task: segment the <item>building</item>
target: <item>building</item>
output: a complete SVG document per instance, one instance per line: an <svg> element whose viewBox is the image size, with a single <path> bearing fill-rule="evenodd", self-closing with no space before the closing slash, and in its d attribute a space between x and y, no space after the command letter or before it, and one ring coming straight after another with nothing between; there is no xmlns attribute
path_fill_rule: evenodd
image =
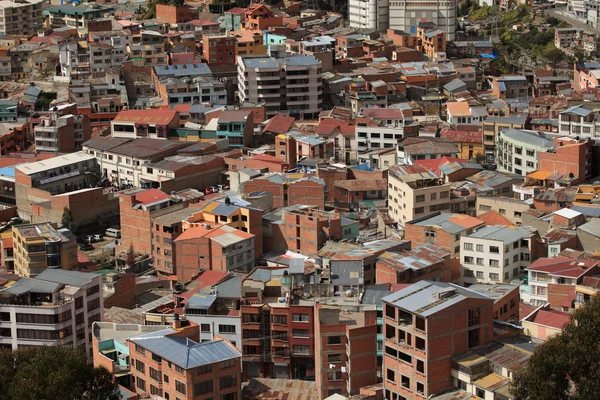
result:
<svg viewBox="0 0 600 400"><path fill-rule="evenodd" d="M455 127L441 128L440 137L444 139L450 140L455 144L459 151L458 154L458 158L466 160L474 160L478 157L483 157L485 153L483 142L483 135L481 127L473 127L474 129L464 126L466 127L461 127L453 128Z"/></svg>
<svg viewBox="0 0 600 400"><path fill-rule="evenodd" d="M446 157L457 157L459 151L455 144L451 141L446 139L419 137L408 137L398 142L398 162L407 165L413 165L416 160L423 160Z"/></svg>
<svg viewBox="0 0 600 400"><path fill-rule="evenodd" d="M382 371L384 376L384 395L386 399L401 398L426 398L452 388L453 382L451 373L453 357L463 353L472 348L486 344L493 339L493 312L494 300L478 293L450 283L420 281L383 298L384 334L384 354ZM452 327L447 324L449 320L453 321Z"/></svg>
<svg viewBox="0 0 600 400"><path fill-rule="evenodd" d="M334 205L336 209L349 211L356 210L374 205L378 206L385 207L388 194L387 180L383 179L354 179L352 180L342 180L334 182Z"/></svg>
<svg viewBox="0 0 600 400"><path fill-rule="evenodd" d="M199 12L197 8L189 6L172 6L168 5L158 4L156 8L156 19L166 22L172 25L189 22L198 18Z"/></svg>
<svg viewBox="0 0 600 400"><path fill-rule="evenodd" d="M175 248L176 262L173 268L173 275L177 276L177 282L186 282L203 270L213 270L227 272L236 270L249 273L254 267L255 257L254 235L226 225L214 225L206 224L202 226L194 226L186 230L174 240Z"/></svg>
<svg viewBox="0 0 600 400"><path fill-rule="evenodd" d="M430 244L424 244L413 248L411 251L393 252L386 252L380 255L376 263L376 280L377 284L387 283L392 284L409 284L424 280L431 280L445 282L450 282L457 281L460 277L460 270L457 258L453 258L450 252L440 247Z"/></svg>
<svg viewBox="0 0 600 400"><path fill-rule="evenodd" d="M228 32L224 33L204 33L202 39L203 45L202 49L204 58L209 65L221 66L228 65L235 65L236 61L236 55L235 51L236 47L236 39Z"/></svg>
<svg viewBox="0 0 600 400"><path fill-rule="evenodd" d="M553 174L561 174L564 178L568 177L572 185L577 185L592 178L592 154L594 141L588 140L577 140L576 138L563 137L552 139L555 148L550 149L545 152L538 152L538 170Z"/></svg>
<svg viewBox="0 0 600 400"><path fill-rule="evenodd" d="M77 256L77 245L75 236L67 229L56 230L50 223L40 223L42 224L19 225L12 228L13 233L14 270L17 275L28 277L34 277L47 269L58 269L71 270L77 267L78 263Z"/></svg>
<svg viewBox="0 0 600 400"><path fill-rule="evenodd" d="M367 29L373 29L382 32L389 28L389 0L371 0L367 1L355 0L350 0L348 4L348 21L351 27Z"/></svg>
<svg viewBox="0 0 600 400"><path fill-rule="evenodd" d="M598 113L597 113L583 105L575 105L559 113L559 134L566 136L578 136L591 137L595 138L600 132L600 125L597 121Z"/></svg>
<svg viewBox="0 0 600 400"><path fill-rule="evenodd" d="M244 29L253 31L258 30L262 31L267 29L272 26L277 27L283 26L283 16L275 14L268 5L257 3L251 5L246 9L245 14Z"/></svg>
<svg viewBox="0 0 600 400"><path fill-rule="evenodd" d="M460 243L461 237L469 235L486 224L482 221L464 214L444 213L437 212L430 215L404 223L404 240L410 240L413 246L417 246L429 243L437 246L451 253L452 257L460 256Z"/></svg>
<svg viewBox="0 0 600 400"><path fill-rule="evenodd" d="M218 338L205 342L200 342L200 325L192 325L187 321L174 320L173 327L132 337L127 340L129 351L129 361L132 383L137 394L151 394L166 398L191 400L200 396L206 397L215 396L220 399L233 400L241 399L241 356L239 351L227 341Z"/></svg>
<svg viewBox="0 0 600 400"><path fill-rule="evenodd" d="M249 147L253 141L254 127L253 111L247 110L227 110L221 112L218 118L216 135L218 139L228 139L230 147Z"/></svg>
<svg viewBox="0 0 600 400"><path fill-rule="evenodd" d="M31 144L31 127L29 122L9 122L3 121L0 126L0 156L6 156L10 153L15 152L20 152L27 149Z"/></svg>
<svg viewBox="0 0 600 400"><path fill-rule="evenodd" d="M169 130L179 128L179 115L177 111L173 110L125 110L120 112L111 122L111 136L114 138L132 139L137 138L166 139L169 134Z"/></svg>
<svg viewBox="0 0 600 400"><path fill-rule="evenodd" d="M282 114L301 119L317 118L322 109L321 61L312 56L293 55L278 59L265 56L261 57L238 57L238 93L240 103L248 102L255 103L265 103L266 117L270 118L278 114ZM285 92L285 96L280 95Z"/></svg>
<svg viewBox="0 0 600 400"><path fill-rule="evenodd" d="M534 171L538 170L538 154L547 152L550 149L554 149L553 136L546 133L527 130L508 129L498 133L497 138L496 153L495 160L499 171L512 173L524 176Z"/></svg>
<svg viewBox="0 0 600 400"><path fill-rule="evenodd" d="M572 308L572 303L575 297L575 289L576 285L581 285L585 276L597 275L598 269L598 262L594 260L581 259L557 257L558 258L541 258L535 261L526 268L528 273L529 299L529 303L533 306L541 306L549 303L554 308L561 309L564 307L568 309Z"/></svg>
<svg viewBox="0 0 600 400"><path fill-rule="evenodd" d="M420 23L417 29L417 36L420 42L418 48L421 52L427 56L430 60L441 61L445 61L446 41L447 32L439 29L434 24Z"/></svg>
<svg viewBox="0 0 600 400"><path fill-rule="evenodd" d="M561 28L557 27L555 30L554 45L559 49L565 49L570 47L579 38L583 31L575 27L565 27Z"/></svg>
<svg viewBox="0 0 600 400"><path fill-rule="evenodd" d="M470 235L461 238L461 258L462 280L464 284L483 283L506 283L520 276L523 269L529 265L536 254L536 235L530 231L519 227L509 227L500 225L482 227Z"/></svg>
<svg viewBox="0 0 600 400"><path fill-rule="evenodd" d="M43 1L38 0L14 1L5 0L0 3L0 10L2 10L0 17L0 33L10 35L36 35L38 30L42 28L43 24L42 5Z"/></svg>
<svg viewBox="0 0 600 400"><path fill-rule="evenodd" d="M516 115L501 116L488 116L483 122L484 145L486 160L489 164L495 164L496 143L499 132L509 129L525 129L527 125L528 117L527 115Z"/></svg>
<svg viewBox="0 0 600 400"><path fill-rule="evenodd" d="M218 106L227 104L227 94L224 83L214 78L200 76L192 78L177 78L171 77L156 81L155 86L157 92L165 105L187 104L196 102L203 104L209 103Z"/></svg>
<svg viewBox="0 0 600 400"><path fill-rule="evenodd" d="M398 165L389 168L388 185L388 207L390 216L398 225L403 226L409 221L415 220L417 218L427 216L436 212L450 209L450 185L443 183L437 175L421 165Z"/></svg>
<svg viewBox="0 0 600 400"><path fill-rule="evenodd" d="M325 200L326 185L324 180L308 174L288 173L278 173L259 177L243 182L243 194L248 195L253 193L270 192L273 196L273 208L285 207L295 205L305 205L317 207L324 210Z"/></svg>
<svg viewBox="0 0 600 400"><path fill-rule="evenodd" d="M600 219L594 218L588 222L578 227L577 228L577 235L578 241L583 249L592 252L596 252L600 245Z"/></svg>
<svg viewBox="0 0 600 400"><path fill-rule="evenodd" d="M517 322L519 319L520 289L520 285L502 284L475 284L469 286L469 290L479 293L494 300L494 321Z"/></svg>
<svg viewBox="0 0 600 400"><path fill-rule="evenodd" d="M49 26L52 28L61 28L65 26L72 28L87 34L88 22L103 18L106 14L110 14L114 13L114 7L97 4L84 4L68 3L66 4L56 5L52 6L45 10L48 12L49 20Z"/></svg>
<svg viewBox="0 0 600 400"><path fill-rule="evenodd" d="M472 106L466 101L454 101L446 103L448 118L448 122L452 125L481 125L487 114L486 106Z"/></svg>
<svg viewBox="0 0 600 400"><path fill-rule="evenodd" d="M444 2L435 0L427 2L389 2L389 29L398 30L403 31L411 35L416 35L420 23L424 21L430 22L436 25L438 29L446 33L446 37L448 41L454 41L456 29L456 4L454 1Z"/></svg>
<svg viewBox="0 0 600 400"><path fill-rule="evenodd" d="M483 214L493 211L505 218L514 225L521 226L523 221L523 216L531 207L523 201L509 197L487 196L478 196L476 206L476 216L478 217Z"/></svg>
<svg viewBox="0 0 600 400"><path fill-rule="evenodd" d="M527 98L531 97L531 86L526 77L522 75L502 75L502 76L492 78L492 94L496 96L499 99L506 99Z"/></svg>
<svg viewBox="0 0 600 400"><path fill-rule="evenodd" d="M92 326L94 322L103 320L103 296L101 275L55 269L47 269L34 278L20 277L16 275L0 275L0 314L2 318L2 326L0 330L0 348L15 350L45 345L61 345L84 349L88 357L92 358L92 345L91 338Z"/></svg>
<svg viewBox="0 0 600 400"><path fill-rule="evenodd" d="M40 117L40 123L34 127L35 149L37 153L51 153L55 154L64 153L70 153L82 150L82 143L90 139L91 133L90 119L87 115L81 114L77 114L77 108L75 104L71 104L66 107L62 106L60 110L52 111L49 115ZM76 114L70 114L73 110Z"/></svg>

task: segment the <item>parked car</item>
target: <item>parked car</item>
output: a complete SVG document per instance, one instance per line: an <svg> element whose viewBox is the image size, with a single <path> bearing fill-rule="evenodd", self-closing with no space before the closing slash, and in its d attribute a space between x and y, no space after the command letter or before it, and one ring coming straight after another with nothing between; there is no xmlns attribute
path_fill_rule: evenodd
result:
<svg viewBox="0 0 600 400"><path fill-rule="evenodd" d="M216 186L212 186L208 188L213 191L211 192L213 193L217 193L219 192L219 188Z"/></svg>
<svg viewBox="0 0 600 400"><path fill-rule="evenodd" d="M79 247L81 251L89 251L94 250L94 246L93 246L90 244L84 244Z"/></svg>
<svg viewBox="0 0 600 400"><path fill-rule="evenodd" d="M217 186L220 191L229 190L230 188L231 187L227 184L221 184L217 185Z"/></svg>
<svg viewBox="0 0 600 400"><path fill-rule="evenodd" d="M102 240L102 236L98 234L93 234L95 235L88 235L85 237L85 241L89 244L101 241Z"/></svg>
<svg viewBox="0 0 600 400"><path fill-rule="evenodd" d="M211 189L208 187L204 189L204 193L207 195L209 195L213 193L212 189Z"/></svg>

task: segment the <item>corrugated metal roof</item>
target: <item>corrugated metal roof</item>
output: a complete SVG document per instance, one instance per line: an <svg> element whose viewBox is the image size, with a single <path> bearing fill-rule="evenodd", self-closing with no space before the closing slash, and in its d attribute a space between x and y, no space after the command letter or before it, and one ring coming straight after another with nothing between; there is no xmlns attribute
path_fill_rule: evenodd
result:
<svg viewBox="0 0 600 400"><path fill-rule="evenodd" d="M88 273L76 271L70 271L59 269L46 269L36 277L36 279L79 287L80 287L90 282L97 274L93 273Z"/></svg>
<svg viewBox="0 0 600 400"><path fill-rule="evenodd" d="M501 241L506 244L508 243L512 243L523 238L532 236L532 233L530 231L514 226L509 227L502 225L496 225L492 226L487 226L478 230L472 234L467 237L471 238L475 238L486 239L492 240Z"/></svg>

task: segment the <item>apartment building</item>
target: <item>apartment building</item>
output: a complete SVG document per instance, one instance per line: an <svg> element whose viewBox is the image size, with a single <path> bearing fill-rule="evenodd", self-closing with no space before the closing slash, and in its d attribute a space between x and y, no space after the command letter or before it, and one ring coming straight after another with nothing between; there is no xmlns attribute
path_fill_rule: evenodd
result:
<svg viewBox="0 0 600 400"><path fill-rule="evenodd" d="M350 0L348 4L348 19L350 26L355 28L374 29L378 31L384 31L388 29L389 25L389 0Z"/></svg>
<svg viewBox="0 0 600 400"><path fill-rule="evenodd" d="M0 17L0 33L9 35L13 34L18 35L36 35L38 31L43 25L42 6L42 1L37 0L15 1L4 0L0 4L0 10L2 10Z"/></svg>
<svg viewBox="0 0 600 400"><path fill-rule="evenodd" d="M555 46L559 49L564 49L569 47L579 38L583 31L575 27L565 27L561 28L557 27L555 29L554 42Z"/></svg>
<svg viewBox="0 0 600 400"><path fill-rule="evenodd" d="M454 284L428 281L420 281L383 298L384 334L383 382L385 399L401 399L426 398L452 388L453 384L451 372L453 357L463 353L472 348L483 345L493 340L493 299ZM448 321L454 321L450 327Z"/></svg>
<svg viewBox="0 0 600 400"><path fill-rule="evenodd" d="M160 43L142 44L133 44L127 47L129 57L132 59L142 59L145 66L168 66L168 55L165 51L165 44L161 42Z"/></svg>
<svg viewBox="0 0 600 400"><path fill-rule="evenodd" d="M440 247L430 244L422 244L409 251L396 252L394 251L381 254L376 263L376 280L377 284L385 283L394 284L409 284L424 280L432 280L446 282L451 282L458 281L460 271L458 267L458 259L452 256L450 252Z"/></svg>
<svg viewBox="0 0 600 400"><path fill-rule="evenodd" d="M120 46L114 47L108 44L97 43L89 43L90 67L90 72L103 72L109 69L116 68L120 68L122 64L127 58L125 47Z"/></svg>
<svg viewBox="0 0 600 400"><path fill-rule="evenodd" d="M112 137L130 139L137 138L166 139L169 134L170 129L179 128L179 115L177 111L173 110L123 110L111 122L111 129Z"/></svg>
<svg viewBox="0 0 600 400"><path fill-rule="evenodd" d="M453 257L460 255L460 243L461 237L469 235L486 224L482 221L464 214L444 213L437 212L427 216L406 222L404 226L404 236L405 240L410 240L413 246L417 246L429 243L437 246L450 252Z"/></svg>
<svg viewBox="0 0 600 400"><path fill-rule="evenodd" d="M49 17L49 25L53 28L61 28L65 26L72 28L87 34L88 22L100 19L107 13L111 14L114 13L114 7L101 5L95 3L89 4L67 3L68 4L63 4L51 6L47 10Z"/></svg>
<svg viewBox="0 0 600 400"><path fill-rule="evenodd" d="M75 236L67 229L57 229L49 223L40 223L42 224L19 225L12 228L14 263L14 270L17 275L28 277L34 277L49 268L54 268L67 270L71 270L77 267L78 263L77 256L77 245Z"/></svg>
<svg viewBox="0 0 600 400"><path fill-rule="evenodd" d="M513 224L517 226L521 226L523 221L523 215L531 208L528 204L521 200L509 197L487 196L478 196L476 202L476 217L492 211L496 212L505 218Z"/></svg>
<svg viewBox="0 0 600 400"><path fill-rule="evenodd" d="M325 304L315 304L315 328L314 332L315 348L315 380L319 397L326 398L335 394L346 396L358 394L360 388L377 383L377 331L376 310L367 311L351 312L347 310L343 311L339 307Z"/></svg>
<svg viewBox="0 0 600 400"><path fill-rule="evenodd" d="M508 115L506 116L488 116L483 122L483 141L486 159L487 162L491 164L495 163L496 143L499 132L509 129L525 129L528 121L528 115Z"/></svg>
<svg viewBox="0 0 600 400"><path fill-rule="evenodd" d="M316 118L322 109L321 61L312 56L294 55L279 59L266 56L258 57L238 57L237 63L238 67L238 91L240 103L246 102L257 103L265 103L266 117L270 118L278 114L283 114L302 119Z"/></svg>
<svg viewBox="0 0 600 400"><path fill-rule="evenodd" d="M459 153L459 150L455 144L450 140L437 138L417 137L408 137L398 142L398 160L400 164L413 165L416 160L425 160L446 157L457 157Z"/></svg>
<svg viewBox="0 0 600 400"><path fill-rule="evenodd" d="M170 77L155 82L155 89L165 105L181 104L187 104L195 102L203 104L209 103L218 106L227 104L227 94L224 83L216 79L208 77L197 77L191 78L185 77L181 79Z"/></svg>
<svg viewBox="0 0 600 400"><path fill-rule="evenodd" d="M202 47L204 59L207 60L208 65L222 66L227 65L235 65L236 61L236 55L235 51L236 47L236 38L228 32L225 33L206 33L202 35L202 39L203 47Z"/></svg>
<svg viewBox="0 0 600 400"><path fill-rule="evenodd" d="M580 259L564 257L559 257L555 258L540 258L529 265L526 269L528 276L528 289L529 304L536 307L550 303L552 307L560 309L564 307L569 309L573 300L570 296L575 294L575 287L582 284L585 276L589 276L596 275L598 271L598 262L594 260Z"/></svg>
<svg viewBox="0 0 600 400"><path fill-rule="evenodd" d="M308 256L316 256L318 252L328 240L342 240L342 217L337 213L322 211L312 208L306 209L300 208L298 209L291 209L283 211L283 223L284 227L280 233L285 241L287 249ZM274 242L278 241L276 236Z"/></svg>
<svg viewBox="0 0 600 400"><path fill-rule="evenodd" d="M55 154L64 153L70 153L82 150L82 143L90 139L91 133L90 119L87 115L66 113L62 112L52 111L50 115L42 116L39 124L34 127L35 149L36 153L51 153ZM78 108L75 105L74 110Z"/></svg>
<svg viewBox="0 0 600 400"><path fill-rule="evenodd" d="M253 140L254 128L253 111L247 110L227 110L221 112L218 117L217 128L216 135L218 139L228 139L230 147L246 147L250 146Z"/></svg>
<svg viewBox="0 0 600 400"><path fill-rule="evenodd" d="M500 225L492 225L481 228L470 235L461 238L461 272L463 284L484 283L506 283L519 277L524 269L529 265L536 254L536 234L523 228Z"/></svg>
<svg viewBox="0 0 600 400"><path fill-rule="evenodd" d="M454 41L456 30L456 4L455 0L445 1L434 0L425 2L407 1L389 1L389 29L399 30L416 36L418 27L421 22L425 21L434 23L439 29L446 33L447 41Z"/></svg>
<svg viewBox="0 0 600 400"><path fill-rule="evenodd" d="M417 29L417 36L420 42L418 50L419 50L431 60L445 60L446 44L446 32L437 28L434 24L425 24L421 23Z"/></svg>
<svg viewBox="0 0 600 400"><path fill-rule="evenodd" d="M200 325L192 325L187 321L182 321L177 318L173 323L173 327L132 337L127 340L132 384L139 395L151 395L160 396L166 399L180 399L191 400L199 398L216 398L226 400L241 400L241 373L240 352L233 346L222 338L200 343Z"/></svg>
<svg viewBox="0 0 600 400"><path fill-rule="evenodd" d="M496 154L495 159L498 171L513 173L524 176L534 171L538 170L538 154L546 152L551 149L554 149L553 136L547 133L528 130L509 129L498 133L497 137Z"/></svg>
<svg viewBox="0 0 600 400"><path fill-rule="evenodd" d="M0 156L5 156L9 153L16 152L29 148L31 137L30 133L31 131L31 126L29 122L14 122L14 123L3 121L0 126Z"/></svg>
<svg viewBox="0 0 600 400"><path fill-rule="evenodd" d="M243 194L248 195L253 193L268 192L273 193L273 208L283 207L295 205L304 205L315 206L321 209L324 209L326 186L325 181L309 174L287 173L262 176L243 182Z"/></svg>
<svg viewBox="0 0 600 400"><path fill-rule="evenodd" d="M62 345L85 349L87 356L92 357L92 345L91 340L92 324L103 319L102 277L96 274L54 269L47 269L34 278L22 277L14 275L0 275L0 337L0 347L13 350L30 348L34 346L49 345Z"/></svg>
<svg viewBox="0 0 600 400"><path fill-rule="evenodd" d="M401 226L417 218L426 216L436 212L450 209L450 185L444 183L437 174L420 165L396 165L389 168L388 183L388 206L390 217Z"/></svg>

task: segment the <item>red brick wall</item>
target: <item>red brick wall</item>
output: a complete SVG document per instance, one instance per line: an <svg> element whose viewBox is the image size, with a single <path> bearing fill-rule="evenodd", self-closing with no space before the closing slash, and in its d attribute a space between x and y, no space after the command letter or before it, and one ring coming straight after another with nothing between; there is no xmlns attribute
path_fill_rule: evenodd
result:
<svg viewBox="0 0 600 400"><path fill-rule="evenodd" d="M156 11L156 18L164 21L170 24L175 24L179 23L188 22L194 19L198 18L198 10L190 7L179 7L171 6L167 5L157 4Z"/></svg>
<svg viewBox="0 0 600 400"><path fill-rule="evenodd" d="M376 346L377 330L377 326L373 324L362 327L349 329L348 332L348 339L350 348L349 352L350 356L349 363L350 377L350 394L358 393L361 387L367 386L377 383L377 350Z"/></svg>
<svg viewBox="0 0 600 400"><path fill-rule="evenodd" d="M542 171L554 173L556 172L568 176L571 172L577 178L574 182L574 184L580 183L585 180L586 150L588 147L588 143L572 144L568 144L561 147L560 145L556 147L556 153L539 153L538 158L539 162L538 169Z"/></svg>
<svg viewBox="0 0 600 400"><path fill-rule="evenodd" d="M117 250L127 251L132 244L135 252L147 254L152 254L151 247L152 246L150 212L140 209L134 209L135 201L135 194L121 194L119 200L121 236L121 243Z"/></svg>
<svg viewBox="0 0 600 400"><path fill-rule="evenodd" d="M135 308L136 304L135 297L136 299L136 289L135 274L126 273L119 274L120 280L115 285L115 293L104 299L104 307L109 308L114 306L129 309Z"/></svg>
<svg viewBox="0 0 600 400"><path fill-rule="evenodd" d="M563 310L563 304L567 305L569 298L574 298L575 294L575 286L569 285L565 285L549 283L548 286L548 301L553 309ZM567 306L570 307L571 303Z"/></svg>

